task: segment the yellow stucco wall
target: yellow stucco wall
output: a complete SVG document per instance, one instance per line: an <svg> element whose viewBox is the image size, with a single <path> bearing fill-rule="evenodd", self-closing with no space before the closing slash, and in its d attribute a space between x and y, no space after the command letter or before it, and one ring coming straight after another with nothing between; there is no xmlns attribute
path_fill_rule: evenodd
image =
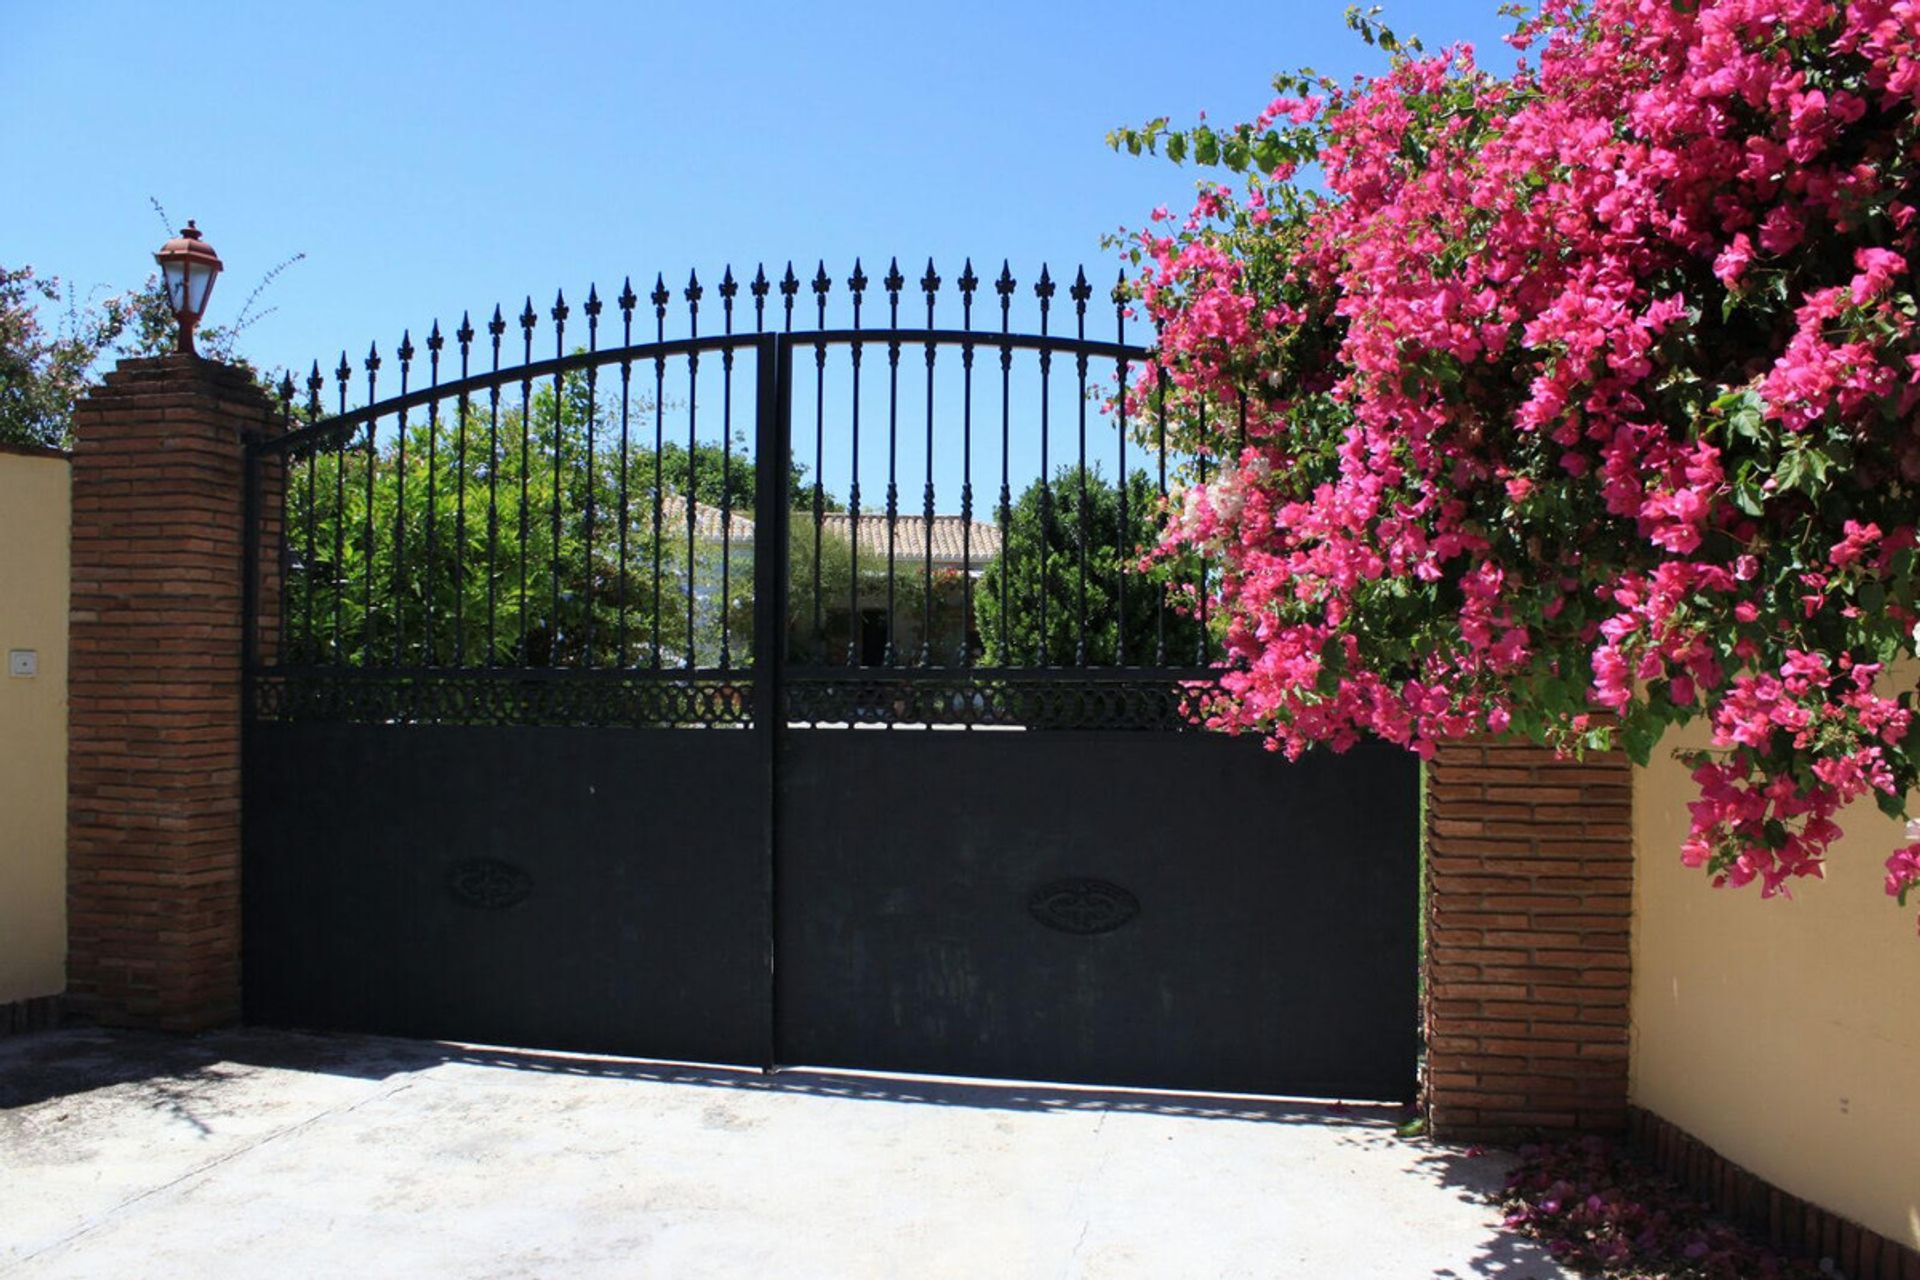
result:
<svg viewBox="0 0 1920 1280"><path fill-rule="evenodd" d="M37 654L38 675L22 679L0 667L0 1003L59 993L64 989L66 940L65 879L69 545L69 464L63 457L0 452L0 662L13 650L32 650Z"/></svg>
<svg viewBox="0 0 1920 1280"><path fill-rule="evenodd" d="M1682 867L1678 856L1693 792L1683 768L1665 755L1674 745L1705 745L1704 730L1664 742L1650 768L1635 770L1636 903L1633 982L1632 1098L1639 1105L1666 1118L1776 1186L1904 1243L1920 1248L1920 944L1913 905L1903 911L1882 893L1883 860L1902 832L1868 803L1843 815L1847 836L1831 855L1826 879L1796 887L1794 899L1761 901L1755 888L1713 890L1703 872Z"/></svg>

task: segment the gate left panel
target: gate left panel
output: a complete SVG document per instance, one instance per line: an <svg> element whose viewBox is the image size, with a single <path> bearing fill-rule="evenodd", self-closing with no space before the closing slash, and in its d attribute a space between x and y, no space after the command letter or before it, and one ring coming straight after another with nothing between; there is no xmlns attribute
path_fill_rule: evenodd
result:
<svg viewBox="0 0 1920 1280"><path fill-rule="evenodd" d="M251 1022L741 1064L763 1063L769 1026L768 869L764 828L765 760L755 731L263 722L250 728L246 759L245 1002Z"/></svg>
<svg viewBox="0 0 1920 1280"><path fill-rule="evenodd" d="M764 649L775 602L758 582L783 560L756 552L757 506L781 511L781 484L761 485L756 460L777 351L764 308L771 286L759 275L744 297L729 273L698 326L702 287L688 281L683 336L668 337L669 290L586 300L460 326L335 369L281 385L285 426L253 444L244 800L244 1000L255 1022L743 1064L765 1063L770 1035L771 751Z"/></svg>

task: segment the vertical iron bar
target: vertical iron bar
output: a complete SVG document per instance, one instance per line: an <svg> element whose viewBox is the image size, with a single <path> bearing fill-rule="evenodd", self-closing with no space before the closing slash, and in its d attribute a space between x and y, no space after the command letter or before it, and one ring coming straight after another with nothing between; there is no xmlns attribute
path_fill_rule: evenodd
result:
<svg viewBox="0 0 1920 1280"><path fill-rule="evenodd" d="M437 432L439 399L438 390L440 354L444 343L436 318L427 340L430 363L430 392L427 428L427 467L426 536L423 601L424 605L425 665L438 665L438 651L436 610L438 531Z"/></svg>
<svg viewBox="0 0 1920 1280"><path fill-rule="evenodd" d="M731 670L731 573L730 569L732 496L731 419L731 380L735 359L735 352L731 341L722 350L723 387L721 522L720 670ZM723 301L723 332L730 339L733 333L733 312L738 285L728 264L723 274L720 291Z"/></svg>
<svg viewBox="0 0 1920 1280"><path fill-rule="evenodd" d="M1130 485L1127 452L1129 425L1127 396L1128 392L1129 362L1123 354L1116 359L1118 448L1118 516L1119 534L1117 540L1120 556L1116 569L1116 622L1115 665L1125 667L1128 661L1126 602L1129 569L1138 548L1130 546L1131 529L1129 505ZM1116 343L1125 346L1126 301L1125 274L1123 269L1110 296L1115 306Z"/></svg>
<svg viewBox="0 0 1920 1280"><path fill-rule="evenodd" d="M686 610L687 636L683 664L689 672L697 668L696 613L696 579L697 575L696 522L698 499L697 470L697 395L698 351L688 350L689 419L686 487L687 563ZM698 338L698 304L704 292L695 275L691 273L684 296L688 304L690 338Z"/></svg>
<svg viewBox="0 0 1920 1280"><path fill-rule="evenodd" d="M764 263L756 264L756 273L749 287L754 309L754 333L761 336L766 330L765 311L767 298L773 286L764 269ZM757 477L759 473L758 442L759 432L756 424L755 455L748 463L756 477L756 500L759 491ZM757 651L757 638L750 635L748 639L749 647L749 662L755 661L754 655ZM760 397L764 395L756 382L756 413L760 412L765 403ZM759 598L756 584L755 607L757 612ZM754 555L759 556L758 545ZM757 585L757 574L754 580Z"/></svg>
<svg viewBox="0 0 1920 1280"><path fill-rule="evenodd" d="M585 429L585 481L583 549L584 576L583 593L582 663L588 669L595 665L595 586L594 541L597 512L596 469L597 431L597 362L590 361L587 368L587 411ZM597 326L602 307L595 287L590 283L589 295L583 309L588 318L589 336L588 349L590 356L597 351Z"/></svg>
<svg viewBox="0 0 1920 1280"><path fill-rule="evenodd" d="M656 381L654 403L655 415L652 560L651 623L651 667L657 671L662 665L662 642L661 623L662 601L663 508L665 489L664 454L664 382L665 354L657 351L655 359ZM650 296L656 315L656 343L664 343L664 317L669 295L662 275L657 274L656 285Z"/></svg>
<svg viewBox="0 0 1920 1280"><path fill-rule="evenodd" d="M868 280L857 257L853 273L848 282L853 301L853 327L855 334L851 346L851 473L849 495L849 526L850 558L848 666L864 665L859 573L860 516L860 391L863 344L859 336L863 296Z"/></svg>
<svg viewBox="0 0 1920 1280"><path fill-rule="evenodd" d="M1087 586L1089 529L1087 471L1087 388L1088 357L1084 349L1076 353L1078 454L1077 587L1075 666L1086 667L1089 658L1087 636ZM1077 340L1085 342L1086 305L1091 291L1082 266L1069 290L1075 305Z"/></svg>
<svg viewBox="0 0 1920 1280"><path fill-rule="evenodd" d="M304 663L317 664L317 651L315 643L316 530L317 524L318 470L321 442L316 441L305 457L307 471L306 475L305 552L303 560L303 635L301 657ZM307 382L309 419L317 422L321 415L320 393L325 383L315 359Z"/></svg>
<svg viewBox="0 0 1920 1280"><path fill-rule="evenodd" d="M548 666L563 666L561 644L562 634L562 503L566 476L563 457L566 409L563 373L556 367L553 377L553 493L551 509L549 657ZM555 323L555 360L564 359L564 325L569 312L562 293L557 290L555 303L550 313Z"/></svg>
<svg viewBox="0 0 1920 1280"><path fill-rule="evenodd" d="M895 258L883 283L889 294L889 336L887 344L889 369L888 422L888 482L886 494L887 568L886 589L886 640L883 665L890 669L896 665L896 541L898 510L897 467L898 372L900 350L898 309L899 293L904 281Z"/></svg>
<svg viewBox="0 0 1920 1280"><path fill-rule="evenodd" d="M926 272L920 283L926 296L928 340L925 345L926 372L926 474L924 500L923 598L922 643L919 664L924 667L933 665L933 580L932 571L935 516L934 453L934 383L936 344L931 337L934 327L935 297L941 282L929 257Z"/></svg>
<svg viewBox="0 0 1920 1280"><path fill-rule="evenodd" d="M961 523L963 558L961 583L962 595L958 665L969 668L973 665L972 618L971 538L973 503L971 476L971 439L972 380L975 346L969 339L962 344L963 386L963 466L961 496ZM971 334L971 309L974 292L979 282L968 257L957 283L962 295L963 329Z"/></svg>
<svg viewBox="0 0 1920 1280"><path fill-rule="evenodd" d="M365 668L373 666L374 626L376 569L375 474L377 462L377 418L370 414L366 424L366 446L365 503L363 543L363 612L361 666ZM367 375L367 405L372 406L377 400L377 373L381 363L374 346L371 342L365 364Z"/></svg>
<svg viewBox="0 0 1920 1280"><path fill-rule="evenodd" d="M394 635L393 653L395 666L404 665L405 628L403 600L403 584L405 576L406 496L407 463L406 459L407 411L403 409L397 413L396 471L396 509L394 543L394 562L391 581L391 606ZM400 360L400 396L404 399L408 390L410 366L415 351L410 340L410 331L403 331L403 340L397 352Z"/></svg>
<svg viewBox="0 0 1920 1280"><path fill-rule="evenodd" d="M1044 667L1052 664L1048 616L1048 564L1051 555L1052 503L1050 460L1050 378L1051 350L1043 344L1039 352L1040 388L1040 460L1041 488L1040 497L1041 531L1038 576L1037 618L1039 635L1036 665ZM1043 339L1048 335L1050 301L1056 289L1044 262L1034 291L1040 302L1040 332Z"/></svg>
<svg viewBox="0 0 1920 1280"><path fill-rule="evenodd" d="M529 535L532 415L531 410L531 377L524 373L521 380L522 398L522 413L520 437L520 500L518 506L518 609L519 633L517 665L530 665L529 643L530 627L529 604L530 568L529 557ZM523 331L523 370L531 364L532 332L538 321L528 296L518 322Z"/></svg>
<svg viewBox="0 0 1920 1280"><path fill-rule="evenodd" d="M332 663L344 666L343 645L344 601L347 585L345 566L345 534L346 512L345 457L348 450L347 440L343 436L330 443L335 472L333 590ZM343 349L340 362L335 371L340 413L345 414L348 382L351 376L351 369Z"/></svg>
<svg viewBox="0 0 1920 1280"><path fill-rule="evenodd" d="M1010 373L1012 361L1012 346L1003 340L1000 348L1001 386L1001 474L998 509L1000 542L1000 587L1001 665L1016 666L1012 653L1011 579L1013 567L1011 534L1010 445ZM1001 320L1000 329L1003 339L1009 332L1011 297L1017 285L1004 258L1003 269L995 285L1000 301Z"/></svg>
<svg viewBox="0 0 1920 1280"><path fill-rule="evenodd" d="M290 507L287 499L292 490L290 472L293 460L289 452L283 449L278 453L280 505L278 524L277 567L278 589L275 664L286 664L289 647L291 600L290 576L291 546L288 521ZM282 436L293 429L293 402L297 391L289 371L284 376L278 389L281 403L281 418L279 429Z"/></svg>
<svg viewBox="0 0 1920 1280"><path fill-rule="evenodd" d="M1157 391L1156 402L1156 448L1158 469L1157 490L1161 507L1164 512L1168 496L1167 471L1167 416L1166 399L1170 384L1164 364L1156 361L1155 370ZM1165 667L1167 660L1165 627L1168 591L1165 582L1158 585L1156 593L1155 635L1156 641L1155 665Z"/></svg>
<svg viewBox="0 0 1920 1280"><path fill-rule="evenodd" d="M1208 565L1205 555L1199 559L1199 578L1196 611L1199 624L1195 644L1195 665L1205 666L1207 659L1207 597ZM1207 400L1204 395L1199 398L1198 420L1197 481L1204 488L1207 481L1207 463L1209 452Z"/></svg>
<svg viewBox="0 0 1920 1280"><path fill-rule="evenodd" d="M827 359L827 348L825 342L815 342L814 359L816 370L815 425L815 478L812 488L812 513L813 531L811 596L812 600L812 635L817 651L811 656L824 663L826 647L822 582L824 513L824 375ZM831 281L820 260L812 286L816 297L816 330L825 330L825 313Z"/></svg>
<svg viewBox="0 0 1920 1280"><path fill-rule="evenodd" d="M623 355L621 363L621 401L618 488L618 539L616 648L618 652L616 665L622 668L629 666L628 634L629 594L629 545L630 409L632 362L630 356ZM632 289L630 278L623 278L623 289L617 301L622 313L623 350L632 347L632 312L639 299Z"/></svg>
<svg viewBox="0 0 1920 1280"><path fill-rule="evenodd" d="M497 304L495 311L486 328L490 338L492 379L489 386L488 486L486 529L487 548L485 565L486 585L485 656L483 665L494 666L498 659L497 617L499 568L498 563L499 526L498 498L498 481L500 466L499 431L499 407L501 395L498 375L500 367L502 340L507 325Z"/></svg>
<svg viewBox="0 0 1920 1280"><path fill-rule="evenodd" d="M467 666L465 622L465 599L467 548L466 521L468 423L470 410L469 393L462 391L457 401L457 417L455 474L456 504L455 543L453 552L455 599L455 666ZM455 335L460 347L460 373L463 384L469 375L471 342L474 336L469 317L463 312L462 325ZM485 661L491 662L490 654Z"/></svg>

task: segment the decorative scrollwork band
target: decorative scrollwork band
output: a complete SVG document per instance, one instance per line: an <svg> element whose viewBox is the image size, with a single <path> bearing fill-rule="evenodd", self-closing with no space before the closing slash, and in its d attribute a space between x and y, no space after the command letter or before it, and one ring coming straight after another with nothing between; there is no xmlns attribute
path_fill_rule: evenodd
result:
<svg viewBox="0 0 1920 1280"><path fill-rule="evenodd" d="M752 728L753 686L750 671L733 677L635 678L615 672L379 672L330 671L303 673L266 669L252 677L249 712L256 722L667 728ZM1210 682L1181 677L1091 678L1064 675L1057 678L894 678L879 673L865 678L796 678L785 685L786 723L814 727L955 727L1060 731L1113 730L1175 732L1196 729L1195 702L1214 687Z"/></svg>

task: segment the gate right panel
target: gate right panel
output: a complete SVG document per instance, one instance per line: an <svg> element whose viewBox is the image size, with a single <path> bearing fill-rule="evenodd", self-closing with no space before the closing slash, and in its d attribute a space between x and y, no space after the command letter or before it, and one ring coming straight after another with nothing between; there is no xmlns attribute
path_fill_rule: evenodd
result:
<svg viewBox="0 0 1920 1280"><path fill-rule="evenodd" d="M785 1063L1151 1087L1391 1100L1412 1096L1416 1068L1417 762L1405 751L1367 747L1290 763L1250 741L1209 734L795 728L785 732L780 771L777 964L778 1058Z"/></svg>

